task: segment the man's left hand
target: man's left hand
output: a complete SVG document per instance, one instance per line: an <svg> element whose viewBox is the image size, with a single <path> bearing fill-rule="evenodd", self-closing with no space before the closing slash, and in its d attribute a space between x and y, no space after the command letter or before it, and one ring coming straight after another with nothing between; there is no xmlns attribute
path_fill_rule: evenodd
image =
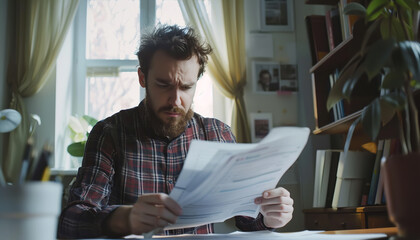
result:
<svg viewBox="0 0 420 240"><path fill-rule="evenodd" d="M294 200L290 197L290 193L285 189L280 187L275 189L264 191L261 197L256 198L255 201L256 204L261 205L260 211L263 216L265 226L272 228L277 228L285 226L292 218L293 210L294 210L293 206Z"/></svg>

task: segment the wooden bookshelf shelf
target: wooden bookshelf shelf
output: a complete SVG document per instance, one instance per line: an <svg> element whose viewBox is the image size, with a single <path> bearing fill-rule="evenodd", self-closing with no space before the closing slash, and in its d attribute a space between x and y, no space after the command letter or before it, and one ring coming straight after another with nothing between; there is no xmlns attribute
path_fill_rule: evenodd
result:
<svg viewBox="0 0 420 240"><path fill-rule="evenodd" d="M331 123L320 128L316 128L313 132L313 134L338 134L347 132L350 126L356 118L360 116L362 111L363 110L360 110L343 118L337 121Z"/></svg>
<svg viewBox="0 0 420 240"><path fill-rule="evenodd" d="M334 209L335 208L318 208L306 209L304 210L305 216L305 229L312 230L333 230L356 229L376 228L391 227L395 226L389 221L387 214L387 210L385 205L376 205L378 206L373 206L351 207Z"/></svg>
<svg viewBox="0 0 420 240"><path fill-rule="evenodd" d="M379 93L375 87L376 82L373 80L367 81L367 76L361 76L364 78L359 81L354 91L355 94L350 102L344 101L341 103L345 118L337 119L333 110L328 110L326 105L331 85L331 75L336 76L336 72L341 70L350 60L356 52L360 50L363 38L366 28L363 21L357 21L354 26L353 35L346 39L333 49L325 56L321 59L309 70L312 77L312 81L314 108L316 127L313 134L335 134L346 133L352 123L361 113L361 109L372 101Z"/></svg>

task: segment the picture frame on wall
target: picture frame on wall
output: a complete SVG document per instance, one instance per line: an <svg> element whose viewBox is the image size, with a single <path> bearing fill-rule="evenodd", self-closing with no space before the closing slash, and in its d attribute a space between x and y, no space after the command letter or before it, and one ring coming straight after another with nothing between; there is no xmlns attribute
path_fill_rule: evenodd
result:
<svg viewBox="0 0 420 240"><path fill-rule="evenodd" d="M272 122L272 113L250 113L251 136L252 143L256 143L262 140L269 132L272 128L273 127Z"/></svg>
<svg viewBox="0 0 420 240"><path fill-rule="evenodd" d="M280 88L280 65L278 62L266 61L252 61L253 73L253 89L255 93L268 94L276 93Z"/></svg>
<svg viewBox="0 0 420 240"><path fill-rule="evenodd" d="M260 0L260 27L261 31L274 32L289 32L294 31L294 15L293 0Z"/></svg>
<svg viewBox="0 0 420 240"><path fill-rule="evenodd" d="M279 84L280 91L291 92L297 92L298 90L297 71L297 65L295 64L281 64L280 67L281 76L280 79L280 86Z"/></svg>

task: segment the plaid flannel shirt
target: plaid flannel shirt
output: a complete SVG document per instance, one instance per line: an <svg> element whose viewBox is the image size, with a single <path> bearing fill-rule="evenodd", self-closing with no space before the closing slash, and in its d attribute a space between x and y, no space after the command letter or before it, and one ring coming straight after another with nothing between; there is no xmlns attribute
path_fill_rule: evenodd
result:
<svg viewBox="0 0 420 240"><path fill-rule="evenodd" d="M178 137L170 141L154 136L150 129L145 125L144 108L144 102L141 102L137 107L121 111L95 125L90 134L87 142L82 166L79 168L76 180L71 189L67 206L62 212L59 221L58 238L84 238L105 236L107 233L103 226L104 221L111 212L121 205L131 205L135 203L140 195L147 193L170 193L180 173L192 139L235 143L235 138L231 131L229 126L215 119L203 117L197 114L188 122L185 131ZM263 224L261 213L256 219L242 216L235 217L237 227L244 231L251 231L268 229ZM181 234L185 233L204 234L213 232L213 224L192 228L167 231L164 234Z"/></svg>

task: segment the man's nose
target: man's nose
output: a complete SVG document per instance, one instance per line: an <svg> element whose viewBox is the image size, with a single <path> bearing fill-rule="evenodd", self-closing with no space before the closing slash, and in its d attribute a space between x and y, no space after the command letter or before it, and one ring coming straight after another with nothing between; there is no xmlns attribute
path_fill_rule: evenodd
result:
<svg viewBox="0 0 420 240"><path fill-rule="evenodd" d="M169 103L173 106L180 106L181 104L180 90L178 88L174 88L173 90L172 88L171 94L169 99Z"/></svg>

